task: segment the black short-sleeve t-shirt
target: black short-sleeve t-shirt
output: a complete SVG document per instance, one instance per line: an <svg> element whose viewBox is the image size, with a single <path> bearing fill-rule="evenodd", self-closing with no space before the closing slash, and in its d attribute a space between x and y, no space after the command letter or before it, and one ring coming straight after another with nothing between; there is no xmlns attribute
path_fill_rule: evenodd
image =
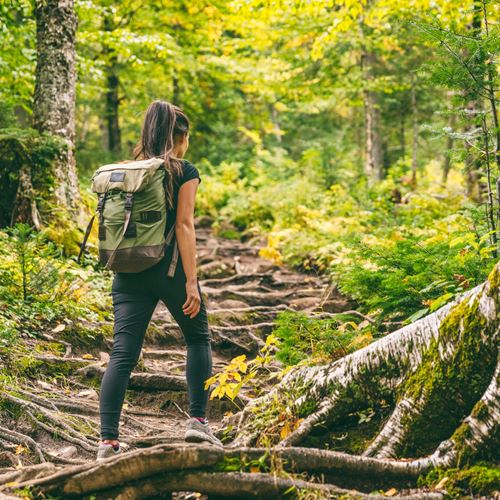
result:
<svg viewBox="0 0 500 500"><path fill-rule="evenodd" d="M183 174L177 180L174 184L174 202L175 210L168 210L167 217L167 224L166 233L170 229L175 222L176 214L176 210L178 198L178 194L180 187L183 184L188 181L196 178L201 182L200 174L197 168L191 163L183 158L182 163Z"/></svg>

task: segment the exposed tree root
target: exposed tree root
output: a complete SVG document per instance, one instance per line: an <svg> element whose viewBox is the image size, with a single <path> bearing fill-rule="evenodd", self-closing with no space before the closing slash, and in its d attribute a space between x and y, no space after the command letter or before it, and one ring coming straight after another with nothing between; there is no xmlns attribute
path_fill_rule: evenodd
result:
<svg viewBox="0 0 500 500"><path fill-rule="evenodd" d="M206 291L213 300L217 300L219 301L231 299L236 300L240 300L249 304L249 305L256 306L262 304L264 298L267 304L276 305L285 300L294 296L296 297L303 296L297 291L292 291L282 292L276 291L263 293L258 291L244 291L227 287L229 288L219 289L211 288Z"/></svg>
<svg viewBox="0 0 500 500"><path fill-rule="evenodd" d="M441 442L432 456L411 463L418 469L439 465L450 465L457 462L459 455L470 455L497 436L500 411L497 366L500 300L500 264L498 264L485 283L469 291L432 314L387 336L372 344L328 365L310 367L306 366L294 368L267 394L250 402L242 412L226 419L226 423L235 426L233 447L249 446L259 440L260 436L279 427L285 407L293 409L298 424L293 431L282 436L275 432L275 444L283 446L297 445L307 439L317 425L329 426L347 414L386 398L388 393L396 394L396 405L392 414L365 452L365 456L384 458L400 456L402 452ZM443 397L447 398L444 409Z"/></svg>
<svg viewBox="0 0 500 500"><path fill-rule="evenodd" d="M261 448L248 448L224 450L206 445L159 445L143 450L135 450L99 463L93 463L70 467L39 477L37 469L33 468L35 477L15 485L16 489L31 486L32 491L68 498L91 494L99 498L146 498L166 492L191 491L224 496L277 498L290 488L317 490L333 497L346 495L350 498L368 498L367 494L310 481L319 473L352 475L358 477L372 478L377 477L382 478L388 483L398 478L414 479L425 469L411 466L411 462L389 461L365 457L356 457L341 453L303 448L284 448L272 450ZM258 461L262 471L251 473L246 471ZM236 463L242 469L238 472L229 472ZM440 498L440 495L430 494L418 498ZM3 485L0 491L11 492L12 488ZM289 474L303 474L299 480Z"/></svg>
<svg viewBox="0 0 500 500"><path fill-rule="evenodd" d="M0 474L0 485L5 485L12 482L20 483L26 481L32 480L41 477L49 476L57 471L57 466L50 462L43 462L45 463L38 464L28 467L21 468L14 471L5 472Z"/></svg>
<svg viewBox="0 0 500 500"><path fill-rule="evenodd" d="M35 402L19 398L15 396L6 390L2 390L0 394L2 398L20 406L24 413L29 416L33 423L40 428L52 435L78 446L87 451L94 453L97 448L98 436L94 435L87 436L64 421L68 418L67 414L63 414L56 410L48 409L44 406ZM4 438L11 442L14 436L21 443L27 444L31 448L36 451L41 461L45 461L45 458L39 445L31 437L4 428L5 432ZM93 424L89 429L90 432L96 432Z"/></svg>
<svg viewBox="0 0 500 500"><path fill-rule="evenodd" d="M132 389L151 390L166 390L183 391L187 390L187 384L184 377L172 375L153 373L136 373L132 372L130 376L128 388ZM89 377L94 376L101 380L106 368L97 363L78 369L78 373Z"/></svg>
<svg viewBox="0 0 500 500"><path fill-rule="evenodd" d="M118 494L115 498L133 500L138 500L146 498L154 498L166 492L187 491L200 491L205 494L234 498L246 498L269 499L290 498L300 491L319 494L323 498L348 498L376 500L385 499L385 496L363 494L358 491L342 489L333 485L317 483L291 478L277 477L269 474L234 472L219 473L199 471L185 472L165 473L153 478L137 481L125 487L96 494L96 500L107 498L111 495Z"/></svg>

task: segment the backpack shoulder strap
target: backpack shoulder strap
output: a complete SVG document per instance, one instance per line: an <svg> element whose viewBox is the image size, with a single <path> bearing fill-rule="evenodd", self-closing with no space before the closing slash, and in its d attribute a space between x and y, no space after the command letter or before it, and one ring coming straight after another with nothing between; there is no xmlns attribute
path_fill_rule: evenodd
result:
<svg viewBox="0 0 500 500"><path fill-rule="evenodd" d="M78 263L80 263L85 250L96 215L99 214L101 221L102 219L102 215L104 207L106 197L106 193L100 193L99 195L97 208L95 212L90 220L88 225L81 245L79 254L77 260Z"/></svg>

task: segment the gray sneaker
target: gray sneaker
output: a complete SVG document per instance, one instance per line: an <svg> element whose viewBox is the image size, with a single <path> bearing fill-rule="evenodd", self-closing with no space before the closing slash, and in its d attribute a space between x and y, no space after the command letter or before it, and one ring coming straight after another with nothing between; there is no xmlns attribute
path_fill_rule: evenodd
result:
<svg viewBox="0 0 500 500"><path fill-rule="evenodd" d="M211 429L208 423L201 423L198 419L194 418L189 418L186 422L185 441L190 442L208 442L215 445L219 447L223 447L222 442L213 434Z"/></svg>
<svg viewBox="0 0 500 500"><path fill-rule="evenodd" d="M118 449L114 449L112 444L106 443L99 443L97 454L97 458L96 459L97 461L107 459L107 458L115 456L122 453L122 448L120 445Z"/></svg>

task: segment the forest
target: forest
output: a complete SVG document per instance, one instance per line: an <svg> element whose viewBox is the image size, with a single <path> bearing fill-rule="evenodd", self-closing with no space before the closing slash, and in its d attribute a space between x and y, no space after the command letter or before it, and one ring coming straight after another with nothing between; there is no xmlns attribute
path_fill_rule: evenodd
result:
<svg viewBox="0 0 500 500"><path fill-rule="evenodd" d="M500 498L500 359L498 349L500 326L500 2L491 0L0 0L0 443L0 498L56 499L387 498ZM123 454L98 462L100 389L113 344L112 272L99 261L99 223L91 228L86 252L78 257L89 221L99 207L92 180L98 167L133 159L146 108L157 99L180 106L191 122L188 159L201 173L195 208L197 269L212 339L213 374L205 383L210 392L208 419L223 448L182 441L182 424L187 415L186 352L181 329L163 304L156 306L140 356L131 373L120 422Z"/></svg>

